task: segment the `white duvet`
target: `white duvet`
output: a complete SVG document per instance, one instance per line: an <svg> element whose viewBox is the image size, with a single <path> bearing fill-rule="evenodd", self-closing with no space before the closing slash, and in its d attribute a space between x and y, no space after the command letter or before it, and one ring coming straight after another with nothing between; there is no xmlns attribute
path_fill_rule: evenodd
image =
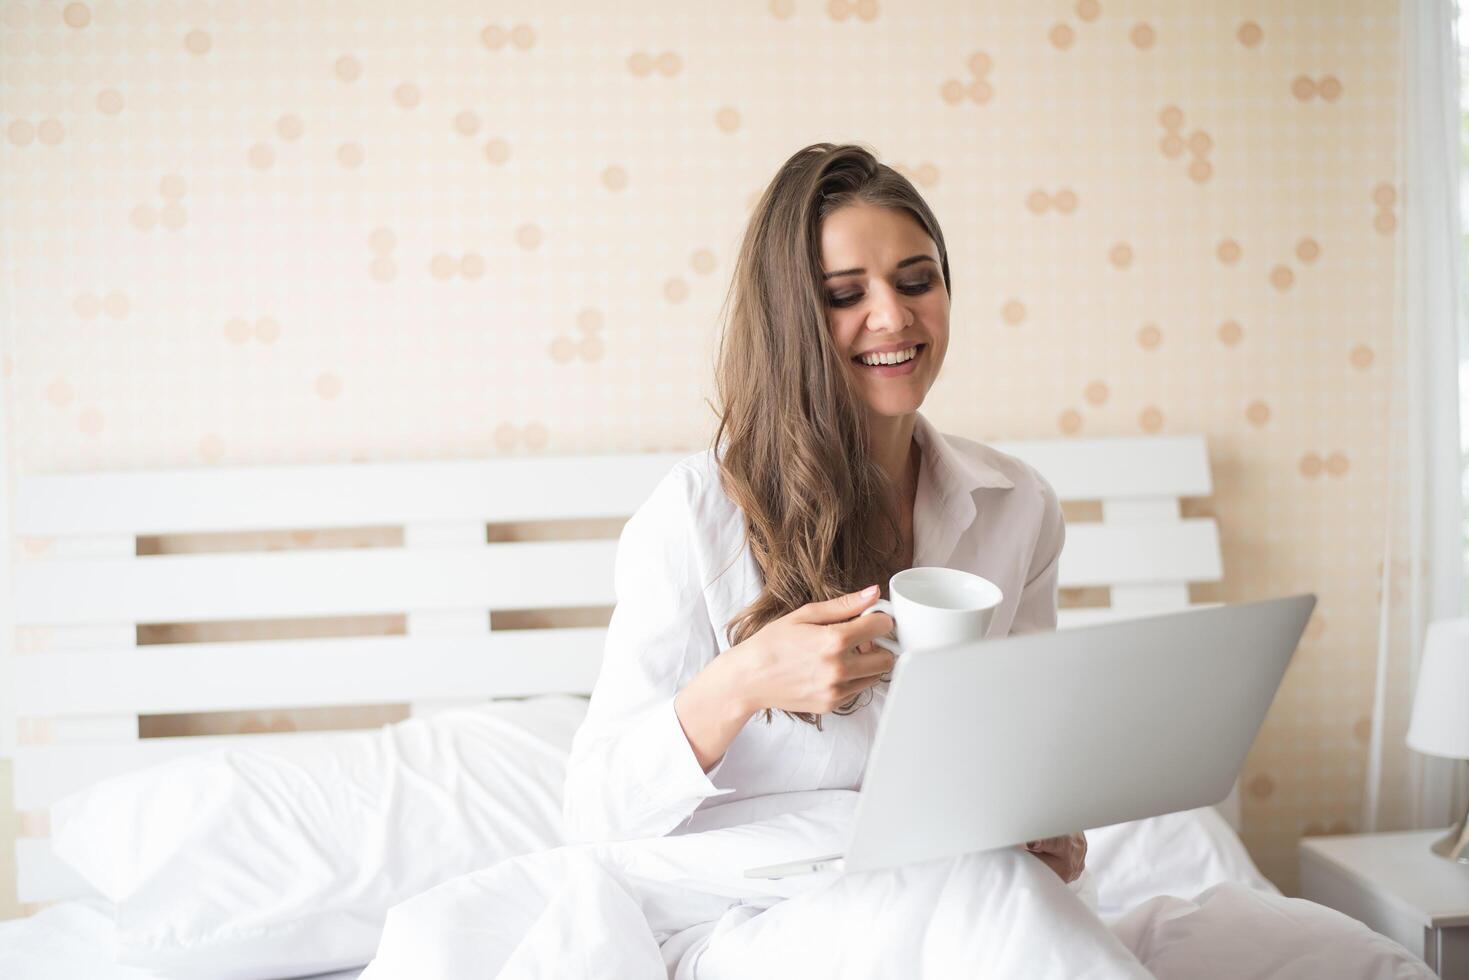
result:
<svg viewBox="0 0 1469 980"><path fill-rule="evenodd" d="M1352 920L1312 903L1282 897L1252 864L1239 838L1212 807L1090 830L1085 888L1067 887L1035 857L1014 849L921 864L889 872L808 875L771 882L744 878L747 867L842 850L856 795L848 790L827 790L753 797L698 810L683 834L641 840L564 846L484 865L392 904L368 909L374 940L385 908L387 919L365 978L563 978L871 977L946 977L1379 978L1432 977L1420 960ZM8 980L121 980L150 974L113 963L117 937L110 903L77 901L47 909L28 919L0 923L0 976ZM425 780L419 764L411 781L392 774L388 781L434 795L478 772L461 804L492 803L482 816L493 823L504 801L560 778L543 771L547 761L517 742L514 754L536 778L519 778L514 766L460 771L461 742L442 742L449 781ZM319 949L284 960L278 932L262 936L246 961L237 945L227 958L200 950L193 969L163 975L279 977L309 973L344 939L316 915L305 930ZM385 866L346 861L354 876L411 865L426 875L461 834L448 824L405 820L398 805L381 808ZM555 759L563 756L582 705L526 702L524 723L543 716ZM480 714L466 715L451 727L464 728ZM176 904L193 905L180 884ZM358 893L334 892L338 906ZM226 845L211 836L194 847Z"/></svg>
<svg viewBox="0 0 1469 980"><path fill-rule="evenodd" d="M1235 861L1207 821L1221 819L1211 811L1196 811L1092 832L1091 889L1069 887L1036 858L1014 847L875 872L810 874L774 881L746 879L746 867L842 850L856 793L823 791L744 801L703 811L694 832L653 839L565 846L517 858L450 880L390 909L377 953L361 980L408 978L598 978L702 980L791 976L802 980L876 978L1244 978L1432 978L1427 966L1392 941L1321 905L1280 896L1242 856ZM1126 852L1144 840L1164 872L1175 858L1184 866L1228 877L1188 894L1140 897L1149 857ZM1197 840L1210 838L1201 868Z"/></svg>

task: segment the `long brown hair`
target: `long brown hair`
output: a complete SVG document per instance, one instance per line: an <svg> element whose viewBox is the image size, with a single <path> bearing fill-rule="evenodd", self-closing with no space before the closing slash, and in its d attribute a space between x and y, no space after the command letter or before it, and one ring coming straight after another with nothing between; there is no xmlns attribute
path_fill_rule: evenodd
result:
<svg viewBox="0 0 1469 980"><path fill-rule="evenodd" d="M719 424L713 437L722 488L746 515L746 539L765 579L759 597L725 626L730 646L742 642L769 623L810 602L823 601L875 583L885 583L894 572L901 532L892 482L869 452L867 415L829 330L820 246L820 223L833 211L856 202L907 211L937 245L945 288L949 290L949 266L942 232L928 205L908 180L860 145L822 143L807 146L788 159L765 189L748 222L726 299L716 367ZM807 712L785 713L820 728L820 716ZM857 696L836 710L846 714L868 703Z"/></svg>

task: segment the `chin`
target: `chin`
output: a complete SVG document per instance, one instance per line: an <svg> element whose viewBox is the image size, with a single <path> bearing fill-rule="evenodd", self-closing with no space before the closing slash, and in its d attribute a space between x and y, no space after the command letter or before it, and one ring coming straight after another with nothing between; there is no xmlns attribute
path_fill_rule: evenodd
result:
<svg viewBox="0 0 1469 980"><path fill-rule="evenodd" d="M921 408L923 401L923 397L888 397L869 398L865 400L866 407L873 415L885 417L903 417L911 414Z"/></svg>

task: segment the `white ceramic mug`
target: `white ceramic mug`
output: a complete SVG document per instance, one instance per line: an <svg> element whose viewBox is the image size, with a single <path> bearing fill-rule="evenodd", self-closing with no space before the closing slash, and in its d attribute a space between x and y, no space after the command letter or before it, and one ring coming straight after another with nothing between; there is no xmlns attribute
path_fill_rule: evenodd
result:
<svg viewBox="0 0 1469 980"><path fill-rule="evenodd" d="M897 655L920 649L940 647L983 638L1003 597L1001 587L980 576L957 569L933 566L918 566L898 572L889 581L890 600L880 599L859 615L882 611L895 619L898 644L879 636L874 642Z"/></svg>

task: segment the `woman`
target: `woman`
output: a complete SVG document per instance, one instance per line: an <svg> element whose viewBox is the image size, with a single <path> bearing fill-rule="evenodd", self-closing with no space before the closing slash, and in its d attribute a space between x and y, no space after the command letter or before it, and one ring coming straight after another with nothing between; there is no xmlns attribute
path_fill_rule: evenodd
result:
<svg viewBox="0 0 1469 980"><path fill-rule="evenodd" d="M941 368L948 342L949 268L939 226L911 184L859 147L816 144L787 160L755 210L738 261L717 376L723 408L714 448L681 461L624 527L616 557L616 594L603 666L568 763L564 811L571 844L509 860L444 883L390 909L377 955L360 980L497 977L717 980L724 978L1142 978L1157 977L1429 976L1406 951L1332 911L1226 882L1190 902L1171 897L1142 903L1108 929L1083 895L1085 838L1078 834L1007 848L876 871L808 874L773 882L744 878L744 868L842 849L893 659L870 641L893 626L883 613L858 619L893 571L914 565L947 565L977 572L1003 588L990 635L1054 628L1063 523L1055 493L1033 468L981 444L938 433L917 411Z"/></svg>
<svg viewBox="0 0 1469 980"><path fill-rule="evenodd" d="M881 707L892 656L870 641L894 627L884 613L859 618L894 572L912 565L949 565L981 574L1004 590L990 635L1054 628L1063 521L1053 488L1025 463L975 442L939 434L917 411L943 365L949 334L949 267L939 224L911 184L859 146L807 146L784 164L754 211L737 262L717 371L722 411L714 446L677 464L623 528L615 563L616 597L601 671L569 758L564 805L569 845L509 860L430 890L390 911L377 957L362 978L461 976L749 977L1150 976L1080 895L1086 840L1080 833L1001 850L853 875L811 874L774 882L743 878L744 868L841 848Z"/></svg>
<svg viewBox="0 0 1469 980"><path fill-rule="evenodd" d="M624 529L617 560L617 598L602 670L570 760L565 803L568 828L576 839L623 839L668 834L707 804L800 790L858 789L892 655L870 641L894 627L886 613L859 618L895 571L917 565L949 565L989 577L1005 594L990 635L1055 628L1057 560L1065 534L1059 504L1048 482L1022 461L968 440L942 436L917 412L943 365L949 337L950 275L943 235L930 209L910 183L859 146L815 144L787 160L754 210L735 269L717 373L722 412L714 443L722 447L683 460ZM1069 883L1082 873L1086 838L1079 834L1031 843L1031 849Z"/></svg>

